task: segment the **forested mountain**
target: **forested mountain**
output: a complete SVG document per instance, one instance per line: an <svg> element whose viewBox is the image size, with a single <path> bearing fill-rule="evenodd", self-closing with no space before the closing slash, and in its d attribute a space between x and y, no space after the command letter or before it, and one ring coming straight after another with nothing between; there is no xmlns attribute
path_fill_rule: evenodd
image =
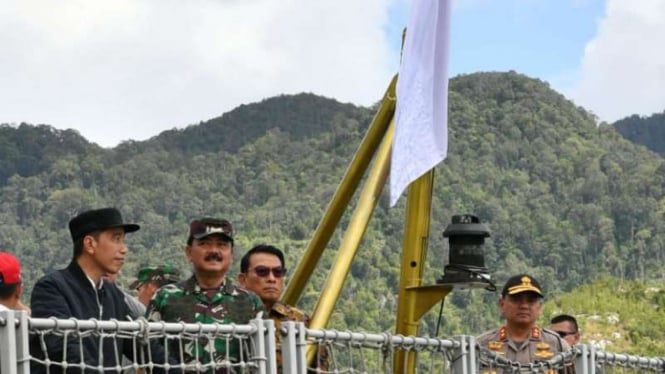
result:
<svg viewBox="0 0 665 374"><path fill-rule="evenodd" d="M659 113L646 117L642 117L635 115L625 118L614 123L613 126L622 136L638 144L644 145L649 149L665 157L665 112Z"/></svg>
<svg viewBox="0 0 665 374"><path fill-rule="evenodd" d="M85 154L98 148L87 141L74 130L60 131L46 125L34 126L22 123L17 128L4 124L0 126L0 186L5 186L8 178L15 174L23 177L27 177L39 174L49 169L56 160L67 155Z"/></svg>
<svg viewBox="0 0 665 374"><path fill-rule="evenodd" d="M169 262L187 269L183 254L189 220L204 215L231 219L237 228L236 258L257 242L270 242L286 250L288 268L294 269L374 114L374 109L357 107L308 94L278 97L237 108L221 117L180 130L170 130L144 142L127 142L113 149L102 149L81 140L80 148L56 145L64 133L50 128L40 158L50 160L34 172L10 176L0 190L0 247L18 253L24 265L27 291L41 274L67 264L73 252L66 221L83 208L113 205L119 208L128 220L142 224L142 230L127 237L132 253L120 281L128 282L140 265ZM541 81L512 73L480 73L456 77L450 83L449 156L436 170L433 213L426 282L435 283L447 261L447 250L441 234L453 214L473 213L492 230L485 247L486 264L497 284L516 272L528 272L540 279L549 295L559 295L608 275L619 281L662 282L665 277L665 160L621 137L611 126L596 127L593 116L564 98ZM386 190L375 212L329 326L336 329L389 330L394 326L405 199L389 210ZM497 294L481 290L455 291L447 299L441 334L477 333L498 323ZM349 218L347 213L298 306L311 310L323 284ZM31 125L26 128L1 127L0 144L18 142L17 137L30 135ZM425 335L435 331L436 317L433 311L423 321Z"/></svg>
<svg viewBox="0 0 665 374"><path fill-rule="evenodd" d="M323 97L307 94L301 94L287 97L283 96L263 100L260 104L243 105L217 118L181 130L177 129L166 131L149 140L140 142L126 142L115 149L117 156L124 157L147 152L164 150L189 156L207 152L217 152L221 150L234 153L247 144L266 134L267 130L278 129L285 132L294 140L301 140L330 130L329 126L334 117L342 113L345 117L366 119L367 109L356 107L350 104L344 104Z"/></svg>

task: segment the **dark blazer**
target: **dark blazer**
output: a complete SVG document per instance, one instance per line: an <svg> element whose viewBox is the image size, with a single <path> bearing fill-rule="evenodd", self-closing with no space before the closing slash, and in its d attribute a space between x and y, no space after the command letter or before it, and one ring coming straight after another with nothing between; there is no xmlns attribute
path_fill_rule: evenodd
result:
<svg viewBox="0 0 665 374"><path fill-rule="evenodd" d="M131 312L125 301L125 294L114 284L104 279L101 288L94 287L76 261L72 261L67 268L53 272L41 278L34 287L31 297L32 318L45 318L54 317L60 319L73 318L83 320L93 319L102 320L130 320ZM30 354L35 358L44 359L46 353L51 361L61 362L64 358L69 364L76 364L82 361L94 367L85 371L98 372L95 367L100 363L109 371L115 371L115 366L121 364L123 354L130 359L134 359L133 345L130 339L115 339L107 337L101 340L99 336L89 336L82 339L70 338L67 342L67 355L63 358L63 337L48 333L44 338L47 352L43 348L39 336L33 335L30 342ZM152 361L157 364L163 364L165 360L163 347L150 341L150 352ZM76 367L65 369L52 363L50 369L50 373L81 372L80 368ZM32 360L31 365L32 374L46 372L46 367ZM141 362L142 358L137 356L137 361ZM163 371L156 368L156 372Z"/></svg>

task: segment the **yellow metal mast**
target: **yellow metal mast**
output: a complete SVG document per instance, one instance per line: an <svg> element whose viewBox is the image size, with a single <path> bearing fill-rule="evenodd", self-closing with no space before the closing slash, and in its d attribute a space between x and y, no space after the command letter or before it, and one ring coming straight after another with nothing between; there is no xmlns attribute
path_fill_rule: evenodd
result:
<svg viewBox="0 0 665 374"><path fill-rule="evenodd" d="M351 199L368 167L379 145L386 133L393 116L395 107L395 89L397 78L395 75L387 89L380 106L342 180L329 204L327 209L300 261L291 277L282 299L287 304L295 304L300 297L315 268Z"/></svg>
<svg viewBox="0 0 665 374"><path fill-rule="evenodd" d="M401 270L396 323L396 334L418 336L420 319L439 301L443 299L453 288L449 285L439 285L423 286L423 274L426 257L429 233L434 174L434 170L432 169L416 180L409 186L405 222ZM398 351L395 356L394 363L394 373L414 373L416 360L415 352L408 352Z"/></svg>
<svg viewBox="0 0 665 374"><path fill-rule="evenodd" d="M330 202L324 215L289 282L282 299L286 304L296 304L331 238L374 156L374 163L339 249L336 259L317 302L310 323L310 328L325 328L340 294L363 235L380 196L388 175L390 162L390 151L393 144L396 76L392 80L381 102L380 106L344 176ZM453 288L449 285L423 286L423 274L428 242L434 173L432 169L409 186L405 224L395 333L405 335L418 335L420 318L435 304L446 296ZM397 352L393 365L396 373L414 373L416 361L415 353ZM312 345L307 352L308 362L312 362L316 350Z"/></svg>

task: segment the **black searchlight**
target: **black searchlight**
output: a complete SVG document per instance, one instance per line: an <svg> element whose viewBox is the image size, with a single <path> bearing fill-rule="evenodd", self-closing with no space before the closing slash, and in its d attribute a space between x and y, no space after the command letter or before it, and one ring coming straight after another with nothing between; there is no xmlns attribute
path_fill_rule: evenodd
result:
<svg viewBox="0 0 665 374"><path fill-rule="evenodd" d="M444 275L436 281L440 284L451 284L462 287L487 287L492 284L488 270L485 266L484 255L482 247L486 238L490 236L489 230L479 220L477 216L466 214L464 215L454 215L452 218L452 223L447 226L443 233L443 238L448 238L449 244L449 262L444 268Z"/></svg>

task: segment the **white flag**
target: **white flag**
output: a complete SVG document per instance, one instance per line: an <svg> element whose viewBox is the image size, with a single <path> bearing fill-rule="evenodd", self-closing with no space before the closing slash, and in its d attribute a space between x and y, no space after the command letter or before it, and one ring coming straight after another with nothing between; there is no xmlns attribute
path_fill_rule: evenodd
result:
<svg viewBox="0 0 665 374"><path fill-rule="evenodd" d="M394 206L399 197L408 185L441 162L447 156L448 55L450 7L450 0L414 0L407 28L406 36L396 90L395 130L392 148L390 179L390 207Z"/></svg>

